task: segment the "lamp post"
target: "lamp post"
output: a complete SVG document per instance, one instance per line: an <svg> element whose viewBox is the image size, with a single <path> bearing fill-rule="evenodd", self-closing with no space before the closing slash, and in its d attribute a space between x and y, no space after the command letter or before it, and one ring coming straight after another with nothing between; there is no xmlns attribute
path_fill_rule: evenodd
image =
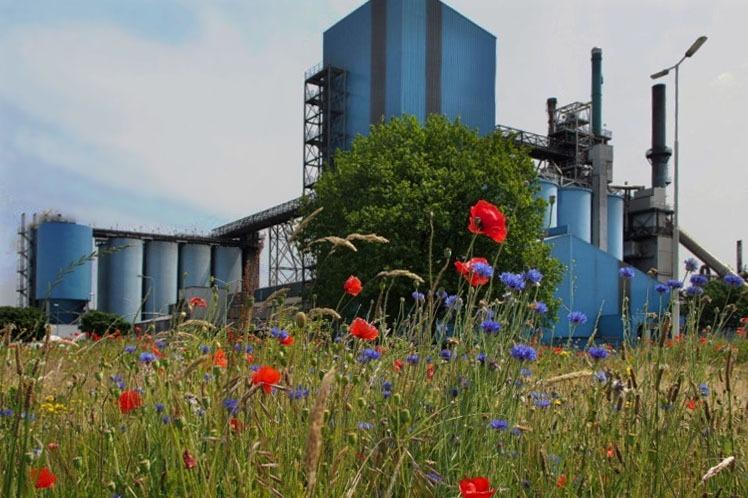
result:
<svg viewBox="0 0 748 498"><path fill-rule="evenodd" d="M679 280L679 187L679 137L678 133L679 119L679 66L688 58L692 57L707 40L707 36L701 36L695 40L682 57L676 64L651 75L651 79L657 79L662 77L668 75L671 70L675 69L675 128L674 151L674 166L673 179L674 192L673 196L674 202L673 226L672 235L672 279ZM680 305L679 298L677 294L673 306L672 332L674 337L680 336Z"/></svg>

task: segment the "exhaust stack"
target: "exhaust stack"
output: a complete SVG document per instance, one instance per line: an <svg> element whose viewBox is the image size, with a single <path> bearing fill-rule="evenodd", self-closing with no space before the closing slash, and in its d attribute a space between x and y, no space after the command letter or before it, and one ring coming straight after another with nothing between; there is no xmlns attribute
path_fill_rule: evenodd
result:
<svg viewBox="0 0 748 498"><path fill-rule="evenodd" d="M591 50L592 72L591 86L592 102L592 115L591 122L593 135L599 137L602 135L602 86L603 82L602 77L602 50L596 47Z"/></svg>
<svg viewBox="0 0 748 498"><path fill-rule="evenodd" d="M652 86L652 147L647 153L646 157L650 161L652 168L652 187L665 187L671 183L669 172L668 162L672 152L670 148L666 146L666 88L665 84L657 84Z"/></svg>

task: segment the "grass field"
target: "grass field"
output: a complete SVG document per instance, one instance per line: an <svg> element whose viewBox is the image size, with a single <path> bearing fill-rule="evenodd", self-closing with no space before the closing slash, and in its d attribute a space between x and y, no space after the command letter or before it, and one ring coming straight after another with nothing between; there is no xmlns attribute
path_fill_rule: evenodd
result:
<svg viewBox="0 0 748 498"><path fill-rule="evenodd" d="M442 345L419 337L427 328L429 300L412 311L405 323L407 334L371 328L380 336L371 342L354 336L328 312L301 314L278 301L267 328L241 333L190 320L159 336L107 337L95 342L1 347L0 429L2 496L288 496L350 497L460 496L459 481L469 477L487 477L497 496L746 496L747 340L689 334L679 341L664 340L635 347L576 350L532 345L519 335L523 327L504 320L517 304L499 304L495 311L503 330L485 332L481 321L486 310L470 298L454 315L456 335ZM713 477L703 480L706 471L731 456L735 460ZM273 367L280 374L267 376L261 365ZM521 343L534 348L536 359L527 348L511 348Z"/></svg>

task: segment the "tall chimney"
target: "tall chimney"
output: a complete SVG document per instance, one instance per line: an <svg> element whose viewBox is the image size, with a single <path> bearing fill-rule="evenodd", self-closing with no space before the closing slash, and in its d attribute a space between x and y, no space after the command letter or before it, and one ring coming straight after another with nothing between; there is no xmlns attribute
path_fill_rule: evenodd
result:
<svg viewBox="0 0 748 498"><path fill-rule="evenodd" d="M602 50L596 47L591 50L592 72L591 88L592 100L592 117L591 121L593 134L599 137L602 133Z"/></svg>
<svg viewBox="0 0 748 498"><path fill-rule="evenodd" d="M736 269L738 274L741 274L743 271L743 240L738 240L736 244Z"/></svg>
<svg viewBox="0 0 748 498"><path fill-rule="evenodd" d="M668 162L672 152L666 145L666 88L665 84L657 84L652 86L652 147L647 153L647 158L650 160L652 168L652 187L665 187L671 183L669 173Z"/></svg>

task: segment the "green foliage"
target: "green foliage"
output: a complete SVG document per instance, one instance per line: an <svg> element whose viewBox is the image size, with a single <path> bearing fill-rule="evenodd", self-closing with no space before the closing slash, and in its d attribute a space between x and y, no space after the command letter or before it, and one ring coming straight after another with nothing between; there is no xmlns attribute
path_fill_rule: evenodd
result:
<svg viewBox="0 0 748 498"><path fill-rule="evenodd" d="M92 333L96 333L100 335L107 333L113 333L117 330L123 334L129 332L131 328L131 324L115 313L109 313L95 310L91 310L84 314L81 318L81 328L83 332Z"/></svg>
<svg viewBox="0 0 748 498"><path fill-rule="evenodd" d="M331 257L329 244L315 244L311 246L317 260L315 293L319 305L334 306L341 295L343 282L352 273L364 282L364 289L357 301L365 306L380 293L380 288L374 277L382 270L406 269L421 275L429 286L429 276L435 278L442 266L449 265L439 286L454 292L459 281L453 266L455 260L466 257L474 237L467 229L470 206L482 198L497 205L507 214L509 236L506 243L500 246L486 237L476 237L471 255L485 257L492 263L497 256L496 271L522 271L532 267L540 269L547 277L538 297L550 302L553 290L560 277L560 264L549 256L549 248L541 242L544 201L534 197L536 174L534 166L527 153L496 133L483 137L458 121L452 122L443 117L434 115L423 126L413 117L396 118L372 128L369 135L356 137L350 151L340 151L336 156L334 170L325 171L316 185L316 195L304 208L306 215L320 207L325 208L302 233L300 239L305 248L313 240L330 235L343 236L352 233L376 233L391 240L387 245L356 242L358 253L339 247ZM413 288L412 282L400 278L389 295L408 298ZM432 226L433 224L433 254L430 253ZM445 249L451 249L451 257L445 256Z"/></svg>
<svg viewBox="0 0 748 498"><path fill-rule="evenodd" d="M705 307L701 314L700 323L701 327L711 326L714 328L737 329L740 318L748 316L748 289L744 287L738 289L731 287L720 280L715 279L709 282L704 289L704 296L708 296L711 301L710 305Z"/></svg>
<svg viewBox="0 0 748 498"><path fill-rule="evenodd" d="M2 306L0 309L0 329L12 323L15 327L11 337L14 340L39 340L44 337L46 320L43 312L37 308L31 307L22 308L9 306Z"/></svg>

